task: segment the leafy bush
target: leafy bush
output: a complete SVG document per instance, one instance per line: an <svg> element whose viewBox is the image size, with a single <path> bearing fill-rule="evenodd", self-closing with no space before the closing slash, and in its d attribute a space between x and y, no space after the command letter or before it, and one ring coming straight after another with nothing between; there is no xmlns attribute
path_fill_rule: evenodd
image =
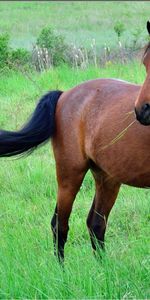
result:
<svg viewBox="0 0 150 300"><path fill-rule="evenodd" d="M9 35L7 34L1 34L0 37L0 69L5 67L7 65L10 52L9 43Z"/></svg>
<svg viewBox="0 0 150 300"><path fill-rule="evenodd" d="M40 48L46 48L48 51L50 57L50 61L52 61L52 64L56 66L60 64L61 63L66 62L66 60L65 53L68 47L68 46L65 42L64 37L61 35L56 34L52 28L50 27L44 27L40 33L36 43Z"/></svg>
<svg viewBox="0 0 150 300"><path fill-rule="evenodd" d="M31 55L29 51L23 48L19 48L15 50L12 50L10 56L10 61L13 63L11 64L18 65L25 65L29 63L31 59Z"/></svg>
<svg viewBox="0 0 150 300"><path fill-rule="evenodd" d="M120 22L117 22L114 26L114 30L117 35L118 39L119 41L121 36L125 30L124 24Z"/></svg>
<svg viewBox="0 0 150 300"><path fill-rule="evenodd" d="M5 67L12 68L16 66L17 65L24 65L28 63L29 63L31 56L30 52L25 49L21 48L15 49L17 50L12 49L9 45L9 35L7 34L1 34L0 37L0 69L4 69Z"/></svg>

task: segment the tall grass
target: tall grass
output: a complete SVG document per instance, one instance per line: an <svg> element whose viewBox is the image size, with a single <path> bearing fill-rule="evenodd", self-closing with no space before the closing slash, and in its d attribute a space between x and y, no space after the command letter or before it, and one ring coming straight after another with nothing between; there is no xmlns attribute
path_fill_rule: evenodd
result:
<svg viewBox="0 0 150 300"><path fill-rule="evenodd" d="M87 174L75 202L73 212L70 219L70 229L68 241L65 250L66 261L64 271L59 265L53 254L52 234L50 228L50 220L54 211L57 188L55 169L55 163L50 145L46 146L37 150L30 156L21 160L7 159L1 159L0 186L0 299L7 299L139 299L146 299L150 298L149 280L150 276L150 210L148 190L139 189L123 186L110 216L106 236L106 253L101 261L93 256L85 221L94 195L94 186L91 174ZM74 70L64 66L46 72L39 75L33 73L26 76L14 72L1 76L0 85L0 128L15 129L19 128L33 110L38 99L46 90L59 88L65 90L84 81L99 77L114 77L128 80L133 82L140 83L144 80L145 71L137 62L126 66L116 65L110 65L104 69L90 68L84 71Z"/></svg>

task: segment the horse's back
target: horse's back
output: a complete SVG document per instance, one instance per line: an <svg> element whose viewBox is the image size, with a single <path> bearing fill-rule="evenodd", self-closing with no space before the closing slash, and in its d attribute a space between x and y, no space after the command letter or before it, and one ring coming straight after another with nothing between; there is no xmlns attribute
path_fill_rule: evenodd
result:
<svg viewBox="0 0 150 300"><path fill-rule="evenodd" d="M110 112L114 111L116 115L122 117L123 110L125 113L134 108L134 101L138 94L140 89L140 85L133 84L128 82L116 79L96 79L87 81L67 91L62 94L59 101L57 105L56 114L56 124L61 122L61 126L57 126L57 129L61 127L64 132L64 128L62 128L67 126L68 130L77 130L74 128L75 124L77 128L82 121L88 125L90 123L93 128L94 123L99 124L101 123L103 118L107 115L109 116ZM122 107L121 111L118 109Z"/></svg>

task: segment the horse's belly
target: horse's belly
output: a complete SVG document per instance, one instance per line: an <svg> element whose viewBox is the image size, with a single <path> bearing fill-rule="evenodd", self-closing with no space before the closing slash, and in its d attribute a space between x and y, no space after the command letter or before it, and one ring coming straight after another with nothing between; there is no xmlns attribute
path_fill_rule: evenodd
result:
<svg viewBox="0 0 150 300"><path fill-rule="evenodd" d="M129 152L128 153L125 149L121 149L123 150L117 151L110 150L109 152L108 149L104 155L104 153L96 157L98 158L98 159L96 163L102 171L103 170L107 175L108 173L109 177L114 179L118 182L129 185L137 187L150 187L150 156L148 151L147 150L144 154L146 155L141 155L140 156L138 152L132 152L129 148Z"/></svg>
<svg viewBox="0 0 150 300"><path fill-rule="evenodd" d="M126 139L127 135L119 140L114 143L115 144L110 145L107 140L99 146L100 142L96 148L96 145L92 146L92 159L99 168L106 173L109 177L114 179L118 182L129 185L137 187L150 187L150 157L149 146L143 145L141 146L133 135L132 139Z"/></svg>
<svg viewBox="0 0 150 300"><path fill-rule="evenodd" d="M150 188L150 173L148 174L143 174L131 179L132 180L128 180L124 182L123 183L131 186L145 188Z"/></svg>

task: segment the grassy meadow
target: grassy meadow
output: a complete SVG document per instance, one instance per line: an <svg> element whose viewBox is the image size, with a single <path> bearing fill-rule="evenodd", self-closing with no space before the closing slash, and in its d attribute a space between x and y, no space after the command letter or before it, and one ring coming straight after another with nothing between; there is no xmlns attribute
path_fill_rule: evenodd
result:
<svg viewBox="0 0 150 300"><path fill-rule="evenodd" d="M9 158L0 160L0 299L150 299L150 195L148 189L139 189L122 186L115 205L110 215L106 235L106 253L101 261L96 259L93 255L86 223L86 218L94 196L94 182L89 171L76 198L70 221L70 229L65 251L65 265L63 270L53 255L53 243L50 223L56 203L57 185L55 170L55 162L50 143L34 151L30 156L19 159ZM104 46L105 42L113 46L117 41L113 28L114 22L120 20L125 24L126 30L123 34L124 41L128 40L132 31L142 27L144 38L146 34L145 25L149 17L150 2L137 1L106 1L99 2L63 1L9 2L1 1L0 6L0 33L9 32L12 46L30 48L43 26L51 25L66 37L67 42L79 44L83 43L88 46L94 37L97 44ZM11 70L7 71L0 71L0 128L10 130L16 130L20 128L33 111L38 100L46 91L58 89L66 90L84 81L100 77L113 78L118 78L141 84L145 77L145 70L138 60L125 65L109 63L103 68L97 68L90 66L86 69L74 69L63 65L38 74L32 70L23 73Z"/></svg>
<svg viewBox="0 0 150 300"><path fill-rule="evenodd" d="M93 38L98 46L104 47L105 43L110 46L115 46L117 42L117 38L113 28L117 21L121 22L125 25L125 30L123 34L122 39L126 44L130 41L132 34L140 30L142 40L147 35L146 28L146 23L149 19L150 1L66 1L27 1L29 2L21 1L15 1L15 5L12 1L1 1L0 6L0 33L9 32L11 39L11 45L14 47L26 47L30 49L32 45L35 41L41 29L46 26L51 26L57 31L65 36L66 42L77 45L90 47Z"/></svg>
<svg viewBox="0 0 150 300"><path fill-rule="evenodd" d="M149 237L150 223L149 194L147 190L142 190L124 186L122 187L115 205L110 216L106 236L106 246L107 250L102 262L96 260L93 255L85 222L94 194L94 186L90 171L87 175L76 200L70 220L70 229L68 241L65 251L66 256L65 269L62 270L53 254L52 234L50 228L50 220L54 211L57 187L53 154L49 143L35 152L31 156L17 160L10 158L1 160L0 185L0 280L0 299L107 299L148 299L150 295L149 283L150 273L150 258ZM26 77L19 73L13 72L1 77L0 86L0 100L1 106L0 123L2 128L16 130L21 126L33 110L40 96L47 90L59 88L65 90L85 80L98 77L114 77L142 83L145 75L144 68L137 62L127 65L111 65L103 69L96 69L92 67L84 71L70 69L64 66L45 72L40 75L30 74Z"/></svg>

